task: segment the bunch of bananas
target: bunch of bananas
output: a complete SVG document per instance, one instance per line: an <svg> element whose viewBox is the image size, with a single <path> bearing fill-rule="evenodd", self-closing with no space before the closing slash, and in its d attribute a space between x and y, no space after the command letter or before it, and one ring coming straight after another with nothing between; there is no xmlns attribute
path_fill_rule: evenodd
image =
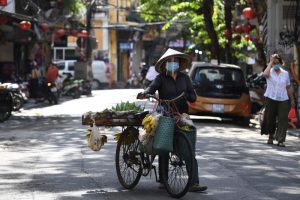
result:
<svg viewBox="0 0 300 200"><path fill-rule="evenodd" d="M149 134L153 132L154 132L154 131L156 127L158 122L159 116L154 116L150 114L147 114L145 118L143 119L142 123L143 127L147 134Z"/></svg>
<svg viewBox="0 0 300 200"><path fill-rule="evenodd" d="M120 132L118 132L114 134L114 140L119 141L120 138L122 133Z"/></svg>

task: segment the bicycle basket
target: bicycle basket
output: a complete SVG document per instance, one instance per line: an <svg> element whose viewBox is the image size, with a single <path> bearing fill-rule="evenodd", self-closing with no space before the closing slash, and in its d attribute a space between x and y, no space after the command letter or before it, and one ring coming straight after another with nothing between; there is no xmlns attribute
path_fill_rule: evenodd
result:
<svg viewBox="0 0 300 200"><path fill-rule="evenodd" d="M161 116L159 119L158 123L154 137L153 146L154 150L160 153L165 153L173 151L173 143L174 131L174 127L175 121L174 123L174 118L165 116Z"/></svg>

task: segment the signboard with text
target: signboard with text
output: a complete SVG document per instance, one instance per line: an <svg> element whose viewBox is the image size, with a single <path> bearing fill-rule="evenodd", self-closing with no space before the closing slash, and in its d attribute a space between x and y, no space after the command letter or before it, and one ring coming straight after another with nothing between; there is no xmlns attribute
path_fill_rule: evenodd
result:
<svg viewBox="0 0 300 200"><path fill-rule="evenodd" d="M128 50L133 49L133 43L129 42L124 42L126 43L119 43L119 48L123 50Z"/></svg>

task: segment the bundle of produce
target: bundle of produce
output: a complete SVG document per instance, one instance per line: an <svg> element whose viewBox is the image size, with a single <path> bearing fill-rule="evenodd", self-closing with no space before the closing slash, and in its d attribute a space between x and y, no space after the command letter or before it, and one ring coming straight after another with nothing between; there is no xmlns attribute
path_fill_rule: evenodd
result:
<svg viewBox="0 0 300 200"><path fill-rule="evenodd" d="M111 111L117 111L115 112L124 111L131 111L140 112L144 110L141 106L136 105L135 103L130 103L128 100L127 102L123 102L119 103L115 106L114 105L111 109Z"/></svg>
<svg viewBox="0 0 300 200"><path fill-rule="evenodd" d="M139 139L142 143L142 144L146 145L151 137L153 137L158 124L159 118L162 115L157 113L153 113L151 114L147 114L145 118L143 119L142 123L144 131L140 134Z"/></svg>
<svg viewBox="0 0 300 200"><path fill-rule="evenodd" d="M107 136L100 133L98 129L95 125L87 130L85 136L86 134L86 136L88 147L94 151L99 151L102 147L107 141Z"/></svg>
<svg viewBox="0 0 300 200"><path fill-rule="evenodd" d="M175 118L176 123L176 127L183 130L187 131L191 131L195 126L192 120L191 120L189 115L185 113L181 114L183 115L176 116L176 120Z"/></svg>
<svg viewBox="0 0 300 200"><path fill-rule="evenodd" d="M119 132L115 133L114 138L117 141L119 141L121 137L123 137L122 144L126 145L130 145L130 144L134 143L139 133L138 129L137 129L133 127L130 127L126 128L123 132Z"/></svg>
<svg viewBox="0 0 300 200"><path fill-rule="evenodd" d="M135 124L139 124L144 117L148 112L149 111L144 111L142 107L135 104L136 103L131 103L127 101L128 102L122 102L117 104L110 109L107 108L100 112L88 112L83 114L82 117L82 124L85 125L92 125L92 124L94 120L97 125L115 125L124 123Z"/></svg>

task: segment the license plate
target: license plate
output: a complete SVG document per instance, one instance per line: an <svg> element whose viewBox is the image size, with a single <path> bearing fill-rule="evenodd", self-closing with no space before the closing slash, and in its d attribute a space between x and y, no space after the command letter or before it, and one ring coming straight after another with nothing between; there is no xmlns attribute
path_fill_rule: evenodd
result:
<svg viewBox="0 0 300 200"><path fill-rule="evenodd" d="M224 111L224 104L213 104L212 107L212 111L216 113L223 113Z"/></svg>
<svg viewBox="0 0 300 200"><path fill-rule="evenodd" d="M52 87L54 88L51 88L51 92L57 92L57 88L56 87Z"/></svg>

